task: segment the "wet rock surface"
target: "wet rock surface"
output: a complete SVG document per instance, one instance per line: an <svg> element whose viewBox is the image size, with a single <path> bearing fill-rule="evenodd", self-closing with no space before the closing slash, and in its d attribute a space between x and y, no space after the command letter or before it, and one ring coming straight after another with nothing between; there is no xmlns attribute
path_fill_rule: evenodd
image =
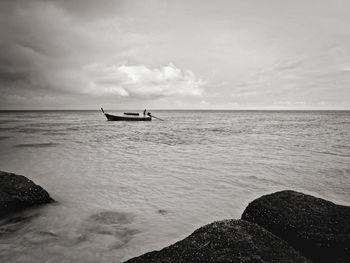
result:
<svg viewBox="0 0 350 263"><path fill-rule="evenodd" d="M185 262L189 263L194 262L264 262L311 262L301 255L287 244L286 242L280 239L256 224L241 220L225 220L212 223L202 227L186 238L174 244L159 251L154 251L126 261L128 263L151 262L160 262L164 263L175 262Z"/></svg>
<svg viewBox="0 0 350 263"><path fill-rule="evenodd" d="M350 262L350 207L335 204L326 200L301 193L292 191L283 191L263 196L250 203L242 215L242 219L255 223L263 227L277 236L285 240L292 246L304 255L316 262Z"/></svg>
<svg viewBox="0 0 350 263"><path fill-rule="evenodd" d="M0 171L0 218L4 217L10 214L18 211L23 209L48 203L52 202L53 200L48 193L41 187L22 175L18 175L11 173Z"/></svg>

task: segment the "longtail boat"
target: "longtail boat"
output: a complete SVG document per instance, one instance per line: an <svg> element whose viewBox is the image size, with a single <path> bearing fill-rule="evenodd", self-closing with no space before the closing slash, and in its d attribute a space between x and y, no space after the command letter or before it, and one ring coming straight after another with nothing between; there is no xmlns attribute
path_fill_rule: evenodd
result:
<svg viewBox="0 0 350 263"><path fill-rule="evenodd" d="M112 115L104 112L103 108L101 108L101 110L106 117L108 121L151 121L152 119L152 117L150 116L144 116L142 117L134 114L130 115L130 114L118 115Z"/></svg>
<svg viewBox="0 0 350 263"><path fill-rule="evenodd" d="M139 113L129 112L124 112L124 115L130 115L135 116L139 116Z"/></svg>

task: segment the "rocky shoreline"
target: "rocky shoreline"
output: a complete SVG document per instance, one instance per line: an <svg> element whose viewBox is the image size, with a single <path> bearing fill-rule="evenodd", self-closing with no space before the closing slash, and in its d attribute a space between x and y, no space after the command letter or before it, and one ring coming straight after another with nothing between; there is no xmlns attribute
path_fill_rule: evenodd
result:
<svg viewBox="0 0 350 263"><path fill-rule="evenodd" d="M186 262L190 263L211 262L320 262L350 262L350 207L337 205L329 201L294 191L287 190L263 196L251 202L245 210L240 220L227 220L215 222L200 228L186 238L159 251L155 251L130 259L125 263L156 263L161 262L165 263Z"/></svg>
<svg viewBox="0 0 350 263"><path fill-rule="evenodd" d="M350 262L350 207L335 204L329 201L298 192L290 191L283 191L263 196L250 203L242 215L242 219L258 224L275 235L287 242L301 253L315 262Z"/></svg>
<svg viewBox="0 0 350 263"><path fill-rule="evenodd" d="M241 219L236 220L232 219L214 222L198 229L184 239L159 251L153 251L126 261L126 263L156 262L169 263L182 262L186 263L215 262L306 262L350 262L350 207L335 204L326 200L290 190L286 190L266 195L256 199L249 204L243 213ZM24 209L50 203L54 201L44 189L30 180L23 176L0 171L0 219Z"/></svg>
<svg viewBox="0 0 350 263"><path fill-rule="evenodd" d="M186 262L190 263L197 262L274 262L311 262L296 251L285 242L258 225L244 220L225 220L212 223L202 227L186 238L174 244L159 251L154 251L126 261L127 263L158 262L168 263L169 262Z"/></svg>
<svg viewBox="0 0 350 263"><path fill-rule="evenodd" d="M0 219L18 211L28 208L50 203L54 201L50 196L47 191L42 188L41 186L37 185L32 181L22 175L18 175L11 173L0 171Z"/></svg>

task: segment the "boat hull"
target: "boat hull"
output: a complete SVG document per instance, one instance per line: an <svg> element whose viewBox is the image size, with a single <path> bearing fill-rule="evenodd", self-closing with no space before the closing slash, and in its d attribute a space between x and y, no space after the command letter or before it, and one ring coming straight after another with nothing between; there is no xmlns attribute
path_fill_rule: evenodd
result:
<svg viewBox="0 0 350 263"><path fill-rule="evenodd" d="M124 112L124 115L130 115L135 116L139 116L139 113L128 112Z"/></svg>
<svg viewBox="0 0 350 263"><path fill-rule="evenodd" d="M152 118L148 116L142 117L124 116L120 116L112 115L105 113L105 115L108 121L151 121L152 119Z"/></svg>

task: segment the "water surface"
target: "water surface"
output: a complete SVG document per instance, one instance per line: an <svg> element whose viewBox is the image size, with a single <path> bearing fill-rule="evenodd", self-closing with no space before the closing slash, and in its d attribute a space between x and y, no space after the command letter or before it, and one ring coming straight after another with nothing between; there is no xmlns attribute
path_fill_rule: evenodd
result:
<svg viewBox="0 0 350 263"><path fill-rule="evenodd" d="M0 112L0 170L18 173L26 176L44 187L59 203L19 213L16 217L0 221L0 262L118 262L154 249L159 249L187 236L200 226L215 220L240 217L247 204L258 196L279 190L292 189L325 198L337 203L350 205L350 112L334 112L220 111L161 111L153 113L167 121L137 122L107 122L99 111L41 111L37 112Z"/></svg>

